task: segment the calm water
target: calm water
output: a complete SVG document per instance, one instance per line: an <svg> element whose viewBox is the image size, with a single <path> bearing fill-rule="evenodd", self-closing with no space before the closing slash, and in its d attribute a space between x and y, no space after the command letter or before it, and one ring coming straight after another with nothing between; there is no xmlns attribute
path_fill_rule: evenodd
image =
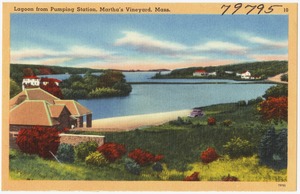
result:
<svg viewBox="0 0 300 194"><path fill-rule="evenodd" d="M274 84L171 84L173 82L223 82L234 83L238 81L224 80L203 80L193 79L189 80L185 79L171 79L155 80L149 79L156 73L152 72L126 72L125 74L127 82L170 82L170 84L153 84L132 85L133 90L129 96L100 99L77 100L83 105L90 109L93 113L93 119L107 118L121 116L143 114L163 112L173 111L185 109L191 109L194 107L204 106L221 103L236 102L240 100L248 100L256 98L263 95L267 89ZM52 75L50 76L59 79L70 77L69 75Z"/></svg>

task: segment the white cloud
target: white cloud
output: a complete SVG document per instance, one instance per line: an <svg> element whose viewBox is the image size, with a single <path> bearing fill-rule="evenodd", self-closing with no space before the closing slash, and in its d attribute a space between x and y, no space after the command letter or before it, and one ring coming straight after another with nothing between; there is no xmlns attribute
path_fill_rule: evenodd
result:
<svg viewBox="0 0 300 194"><path fill-rule="evenodd" d="M217 52L221 52L234 54L245 53L247 49L247 47L232 43L228 42L220 41L209 41L202 45L195 46L194 49L198 51L204 51Z"/></svg>
<svg viewBox="0 0 300 194"><path fill-rule="evenodd" d="M177 52L186 50L188 48L185 45L173 42L163 40L159 40L153 37L142 34L137 32L129 31L124 31L123 33L125 36L121 38L116 40L115 45L118 46L131 46L138 50L138 51L145 52L149 52L167 54L173 54Z"/></svg>
<svg viewBox="0 0 300 194"><path fill-rule="evenodd" d="M255 35L248 33L242 32L238 32L240 33L237 33L239 37L251 43L257 44L265 46L273 47L278 48L286 48L288 45L288 41L281 41L273 40L266 38Z"/></svg>
<svg viewBox="0 0 300 194"><path fill-rule="evenodd" d="M11 50L11 63L26 63L35 64L56 65L60 65L65 62L70 60L83 59L92 59L90 58L106 60L117 58L114 54L116 53L111 52L98 48L94 48L86 46L80 46L76 45L72 46L66 50L58 51L49 49L41 48L23 48L19 50Z"/></svg>

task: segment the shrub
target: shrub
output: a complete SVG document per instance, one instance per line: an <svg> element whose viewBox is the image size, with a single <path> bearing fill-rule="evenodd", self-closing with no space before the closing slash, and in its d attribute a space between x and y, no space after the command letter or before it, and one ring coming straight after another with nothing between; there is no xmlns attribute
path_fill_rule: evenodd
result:
<svg viewBox="0 0 300 194"><path fill-rule="evenodd" d="M210 125L216 125L216 119L213 117L209 117L207 120L207 124Z"/></svg>
<svg viewBox="0 0 300 194"><path fill-rule="evenodd" d="M185 177L184 181L199 181L198 175L199 177L199 172L194 172L192 175Z"/></svg>
<svg viewBox="0 0 300 194"><path fill-rule="evenodd" d="M180 117L178 117L177 120L173 120L169 122L169 124L177 126L184 125L185 124L184 120Z"/></svg>
<svg viewBox="0 0 300 194"><path fill-rule="evenodd" d="M247 104L245 100L240 100L242 101L238 101L237 104L239 106L246 106Z"/></svg>
<svg viewBox="0 0 300 194"><path fill-rule="evenodd" d="M286 98L288 95L288 85L286 84L278 84L275 86L273 86L266 90L265 94L262 96L266 99L268 99L270 97L276 98L285 96Z"/></svg>
<svg viewBox="0 0 300 194"><path fill-rule="evenodd" d="M156 156L149 152L145 151L144 151L141 149L136 149L132 151L128 154L128 157L132 159L138 163L139 165L144 166L145 166L154 162L157 162L163 159L164 156L162 155L156 155Z"/></svg>
<svg viewBox="0 0 300 194"><path fill-rule="evenodd" d="M80 161L84 161L88 155L89 155L97 150L98 145L97 143L93 141L88 141L90 142L83 142L75 146L75 153L76 159Z"/></svg>
<svg viewBox="0 0 300 194"><path fill-rule="evenodd" d="M228 176L221 177L223 178L220 180L225 181L239 181L237 177L233 176L229 176L231 175L229 173Z"/></svg>
<svg viewBox="0 0 300 194"><path fill-rule="evenodd" d="M25 153L32 154L38 154L40 157L45 158L51 158L53 157L51 153L56 154L60 142L60 138L58 130L54 128L47 128L39 126L35 126L37 127L29 128L24 128L19 131L18 136L16 140L16 142L21 151Z"/></svg>
<svg viewBox="0 0 300 194"><path fill-rule="evenodd" d="M140 165L138 164L133 160L129 158L126 158L125 161L125 169L129 172L136 175L139 175L141 171Z"/></svg>
<svg viewBox="0 0 300 194"><path fill-rule="evenodd" d="M287 138L288 133L287 135L287 129L282 129L277 136L276 141L277 142L276 145L276 152L282 161L286 166L287 160L288 145Z"/></svg>
<svg viewBox="0 0 300 194"><path fill-rule="evenodd" d="M288 150L287 137L287 129L283 129L277 134L275 133L275 129L271 127L262 138L259 146L258 153L261 165L262 164L264 164L269 166L275 169L278 169L287 168L287 154Z"/></svg>
<svg viewBox="0 0 300 194"><path fill-rule="evenodd" d="M223 123L224 126L229 127L232 123L232 121L230 120L224 120Z"/></svg>
<svg viewBox="0 0 300 194"><path fill-rule="evenodd" d="M200 157L203 163L207 164L216 160L220 157L219 156L215 150L214 148L209 147L204 151L202 152Z"/></svg>
<svg viewBox="0 0 300 194"><path fill-rule="evenodd" d="M113 143L106 143L102 145L97 149L97 150L104 155L107 160L111 162L113 162L118 159L122 157L126 152L125 146L121 144Z"/></svg>
<svg viewBox="0 0 300 194"><path fill-rule="evenodd" d="M286 81L287 83L288 79L288 74L284 74L280 77L281 79L281 81Z"/></svg>
<svg viewBox="0 0 300 194"><path fill-rule="evenodd" d="M155 162L153 166L152 167L153 171L160 172L164 171L163 170L162 164L159 162Z"/></svg>
<svg viewBox="0 0 300 194"><path fill-rule="evenodd" d="M85 161L87 165L102 166L108 164L108 162L105 157L104 157L102 153L100 153L97 151L92 153L91 153L86 157Z"/></svg>
<svg viewBox="0 0 300 194"><path fill-rule="evenodd" d="M72 145L68 144L60 144L58 148L57 155L58 160L62 162L73 163L75 159L75 155L74 148Z"/></svg>
<svg viewBox="0 0 300 194"><path fill-rule="evenodd" d="M275 154L276 146L276 137L275 128L272 128L268 130L262 138L259 145L258 150L258 155L260 159L260 163L264 164L268 164L267 165L272 163L274 152Z"/></svg>
<svg viewBox="0 0 300 194"><path fill-rule="evenodd" d="M240 137L237 137L233 138L223 146L225 153L229 155L232 158L237 158L243 156L252 156L254 151L254 147L249 141L241 139Z"/></svg>
<svg viewBox="0 0 300 194"><path fill-rule="evenodd" d="M91 98L107 97L119 95L120 91L112 88L97 88L88 93L88 97Z"/></svg>
<svg viewBox="0 0 300 194"><path fill-rule="evenodd" d="M275 121L276 123L280 121L287 121L288 111L287 113L288 105L288 101L287 97L280 97L276 98L270 97L268 99L264 101L259 104L258 111L262 116L262 120L267 121Z"/></svg>

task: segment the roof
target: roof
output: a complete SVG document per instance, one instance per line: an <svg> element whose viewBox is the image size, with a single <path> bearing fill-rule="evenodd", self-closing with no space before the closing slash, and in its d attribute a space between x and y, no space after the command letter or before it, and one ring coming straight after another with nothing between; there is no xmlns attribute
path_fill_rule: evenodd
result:
<svg viewBox="0 0 300 194"><path fill-rule="evenodd" d="M48 105L50 112L51 117L56 118L58 118L60 116L64 109L65 109L70 113L66 107L65 105Z"/></svg>
<svg viewBox="0 0 300 194"><path fill-rule="evenodd" d="M40 88L29 88L24 90L27 96L27 99L30 100L44 100L51 104L54 104L54 100L58 100L60 99L51 94Z"/></svg>
<svg viewBox="0 0 300 194"><path fill-rule="evenodd" d="M25 100L25 101L10 110L10 112L9 123L15 125L32 125L49 126L53 126L59 124L55 119L51 118L49 107L50 104L43 100Z"/></svg>
<svg viewBox="0 0 300 194"><path fill-rule="evenodd" d="M71 115L76 116L91 114L92 112L88 109L80 104L74 100L56 100L53 102L57 105L62 104L60 105L65 105L69 111L70 111Z"/></svg>
<svg viewBox="0 0 300 194"><path fill-rule="evenodd" d="M201 73L206 73L206 71L204 70L197 70L194 72Z"/></svg>

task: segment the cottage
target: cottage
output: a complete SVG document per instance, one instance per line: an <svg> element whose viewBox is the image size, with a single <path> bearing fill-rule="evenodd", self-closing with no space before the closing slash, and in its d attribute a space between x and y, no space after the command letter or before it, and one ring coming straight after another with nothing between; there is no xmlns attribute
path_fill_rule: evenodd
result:
<svg viewBox="0 0 300 194"><path fill-rule="evenodd" d="M24 90L26 88L35 88L40 86L40 78L36 76L25 76L23 77L22 86L22 90Z"/></svg>
<svg viewBox="0 0 300 194"><path fill-rule="evenodd" d="M218 74L215 72L210 72L209 71L208 76L216 76Z"/></svg>
<svg viewBox="0 0 300 194"><path fill-rule="evenodd" d="M92 127L92 113L91 111L74 100L62 100L39 88L25 88L23 91L9 101L10 108L9 117L9 122L11 131L17 131L23 127L41 126L50 127L57 127L58 129L71 128L72 125L79 127L83 127L83 117L86 116L86 127Z"/></svg>
<svg viewBox="0 0 300 194"><path fill-rule="evenodd" d="M246 71L241 74L241 79L250 79L251 77L251 73L248 71Z"/></svg>
<svg viewBox="0 0 300 194"><path fill-rule="evenodd" d="M204 70L196 70L193 74L193 76L197 76L202 77L202 76L206 76L209 74Z"/></svg>

